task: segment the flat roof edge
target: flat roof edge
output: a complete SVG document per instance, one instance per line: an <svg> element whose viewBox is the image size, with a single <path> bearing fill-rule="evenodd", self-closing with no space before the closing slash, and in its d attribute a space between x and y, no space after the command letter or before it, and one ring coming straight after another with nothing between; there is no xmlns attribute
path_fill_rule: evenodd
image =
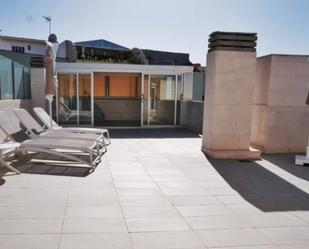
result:
<svg viewBox="0 0 309 249"><path fill-rule="evenodd" d="M129 72L135 71L136 72L151 71L158 72L156 71L169 72L167 71L176 72L193 72L193 66L187 65L179 65L181 66L173 65L155 65L133 64L122 64L100 63L77 63L63 62L59 62L55 64L58 71L67 71L71 70L75 72L79 70L84 71L86 70L91 71L113 71L122 72L120 71Z"/></svg>
<svg viewBox="0 0 309 249"><path fill-rule="evenodd" d="M309 55L299 54L268 54L266 55L262 55L264 56L257 57L257 59L267 57L276 56L289 57L287 56L300 57L309 57Z"/></svg>

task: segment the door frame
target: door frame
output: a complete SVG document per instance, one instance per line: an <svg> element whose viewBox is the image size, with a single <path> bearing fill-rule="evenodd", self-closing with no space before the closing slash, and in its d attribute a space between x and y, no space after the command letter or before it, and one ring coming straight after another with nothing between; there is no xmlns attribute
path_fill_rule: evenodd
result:
<svg viewBox="0 0 309 249"><path fill-rule="evenodd" d="M76 79L76 103L77 109L76 107L77 114L77 118L76 125L88 127L89 126L94 126L94 72L92 71L85 71L81 72L57 72L57 75L56 73L58 83L57 83L55 100L56 102L56 119L58 124L59 122L59 84L58 75L61 74L66 74L66 75L70 74L75 75ZM87 124L81 125L79 121L80 117L79 118L80 110L80 104L79 106L80 100L79 91L80 87L79 82L79 75L82 74L82 75L86 74L90 75L90 101L90 105L91 119L89 124Z"/></svg>
<svg viewBox="0 0 309 249"><path fill-rule="evenodd" d="M141 127L146 128L151 128L158 127L156 128L165 127L177 127L181 124L177 125L177 110L178 112L177 104L178 100L177 95L178 81L178 77L181 76L181 95L185 94L184 93L184 75L183 73L179 74L159 74L161 73L156 74L146 73L142 73L141 88ZM162 75L175 76L174 97L174 124L172 125L151 125L149 121L150 109L150 97L151 77L151 76L155 75ZM147 94L147 124L144 124L144 116L145 102L144 98L145 94ZM145 93L144 89L145 83L144 79L147 74L148 76L148 80L147 85L148 85L147 89L148 89L147 93ZM180 104L179 108L181 110L181 106L183 104ZM180 112L179 110L179 115L181 115L181 111ZM178 118L181 119L181 117Z"/></svg>

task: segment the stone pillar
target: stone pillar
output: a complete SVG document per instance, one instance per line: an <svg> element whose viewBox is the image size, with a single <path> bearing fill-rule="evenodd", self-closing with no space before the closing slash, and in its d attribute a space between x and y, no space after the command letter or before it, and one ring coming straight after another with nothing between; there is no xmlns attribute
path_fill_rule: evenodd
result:
<svg viewBox="0 0 309 249"><path fill-rule="evenodd" d="M260 152L250 148L250 141L252 121L252 109L253 93L255 81L256 65L256 57L255 46L249 47L248 43L254 46L257 34L227 33L216 32L211 34L209 47L210 47L207 57L207 66L204 108L203 133L203 138L202 151L214 158L225 159L256 159L260 158ZM241 38L251 40L246 42L236 40ZM247 45L241 48L241 44ZM222 40L216 38L221 37Z"/></svg>
<svg viewBox="0 0 309 249"><path fill-rule="evenodd" d="M32 103L33 107L41 107L45 108L46 106L45 101L46 81L46 69L43 67L32 67L31 70L31 91Z"/></svg>

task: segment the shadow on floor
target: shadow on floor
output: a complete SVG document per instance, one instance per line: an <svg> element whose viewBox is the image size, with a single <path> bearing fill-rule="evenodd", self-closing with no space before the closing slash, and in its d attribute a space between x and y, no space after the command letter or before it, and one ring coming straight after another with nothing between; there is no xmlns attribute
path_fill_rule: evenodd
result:
<svg viewBox="0 0 309 249"><path fill-rule="evenodd" d="M199 135L187 129L181 128L149 128L145 129L109 129L110 134L112 139L127 138L197 138L200 136Z"/></svg>
<svg viewBox="0 0 309 249"><path fill-rule="evenodd" d="M5 184L5 179L1 178L0 179L0 186L4 184Z"/></svg>
<svg viewBox="0 0 309 249"><path fill-rule="evenodd" d="M242 162L235 160L217 160L207 157L207 158L212 165L231 187L235 190L247 201L264 212L281 211L309 210L309 195L283 179L254 162Z"/></svg>
<svg viewBox="0 0 309 249"><path fill-rule="evenodd" d="M296 166L295 163L295 158L296 154L272 154L266 155L264 153L263 158L264 159L270 162L293 175L302 179L309 181L309 165L301 166Z"/></svg>
<svg viewBox="0 0 309 249"><path fill-rule="evenodd" d="M36 174L55 175L69 176L84 177L91 173L89 168L81 166L71 162L66 161L66 159L54 156L55 155L49 155L37 153L29 154L20 156L16 159L11 158L11 165L22 173Z"/></svg>

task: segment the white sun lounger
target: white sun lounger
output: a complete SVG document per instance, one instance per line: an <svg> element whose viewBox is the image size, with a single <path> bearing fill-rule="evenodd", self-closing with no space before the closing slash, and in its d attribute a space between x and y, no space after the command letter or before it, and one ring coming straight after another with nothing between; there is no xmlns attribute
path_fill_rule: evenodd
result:
<svg viewBox="0 0 309 249"><path fill-rule="evenodd" d="M57 139L60 138L64 138L80 140L96 141L98 144L102 153L106 152L106 146L104 136L99 134L79 133L74 133L70 131L66 131L65 129L48 130L44 130L42 126L33 118L27 110L21 108L19 109L15 109L14 112L19 119L22 124L26 129L26 133L29 137L34 138L38 136L48 137Z"/></svg>
<svg viewBox="0 0 309 249"><path fill-rule="evenodd" d="M43 129L44 128L49 129L54 129L56 130L63 129L67 131L82 133L102 134L104 137L106 145L108 145L112 142L110 142L110 137L109 133L107 129L96 128L76 127L62 127L57 124L53 119L52 122L52 127L50 121L50 117L44 109L40 107L36 107L32 109L34 112L40 120L44 125Z"/></svg>
<svg viewBox="0 0 309 249"><path fill-rule="evenodd" d="M39 152L47 154L54 155L64 158L73 162L85 165L92 171L93 171L100 161L101 155L98 145L95 141L60 138L56 139L47 137L42 137L38 136L34 139L30 139L24 132L20 126L20 122L16 115L12 112L6 111L0 111L0 128L7 136L6 140L10 140L13 142L20 142L20 146L14 150L9 152L5 154L4 160L8 158L12 153L29 152ZM79 156L86 155L88 156L88 160L83 159Z"/></svg>
<svg viewBox="0 0 309 249"><path fill-rule="evenodd" d="M4 142L6 143L0 143L0 166L3 166L16 173L16 174L20 174L22 173L10 165L6 162L5 162L3 158L6 155L3 155L3 151L9 150L13 150L19 147L21 145L18 143L8 143Z"/></svg>

